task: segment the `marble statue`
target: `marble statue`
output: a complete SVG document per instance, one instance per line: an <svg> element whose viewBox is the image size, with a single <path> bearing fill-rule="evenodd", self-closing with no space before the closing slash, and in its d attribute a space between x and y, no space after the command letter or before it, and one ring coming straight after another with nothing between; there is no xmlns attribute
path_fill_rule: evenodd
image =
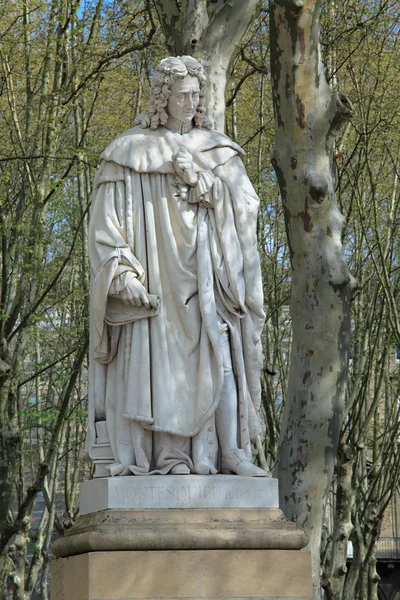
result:
<svg viewBox="0 0 400 600"><path fill-rule="evenodd" d="M264 321L261 275L256 236L258 199L242 164L243 150L225 135L213 130L205 112L205 76L202 66L191 56L165 58L153 72L149 112L136 118L136 126L119 136L103 151L95 181L89 236L89 252L92 274L88 452L96 466L95 476L235 473L242 476L266 476L266 472L253 464L256 438L261 432L259 413L260 408L261 334Z"/></svg>

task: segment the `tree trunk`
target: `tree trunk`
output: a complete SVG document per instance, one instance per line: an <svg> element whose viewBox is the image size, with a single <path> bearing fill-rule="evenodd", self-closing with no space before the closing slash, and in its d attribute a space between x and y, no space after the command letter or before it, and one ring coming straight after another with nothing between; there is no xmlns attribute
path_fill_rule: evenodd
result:
<svg viewBox="0 0 400 600"><path fill-rule="evenodd" d="M319 2L311 0L272 0L271 5L271 66L275 120L275 148L273 160L283 202L292 270L291 312L293 325L293 338L287 395L278 449L278 462L275 472L280 482L280 503L287 517L301 523L309 535L313 566L314 599L320 598L320 544L324 506L332 478L345 395L349 350L351 277L344 259L341 242L341 234L344 222L335 199L333 152L334 138L341 124L353 114L352 104L343 96L331 90L325 79L321 62L319 40Z"/></svg>
<svg viewBox="0 0 400 600"><path fill-rule="evenodd" d="M346 564L349 536L353 528L351 518L353 506L356 498L356 492L352 484L352 480L354 464L354 454L350 447L341 444L339 450L337 457L337 470L335 512L332 527L332 546L329 563L324 576L323 586L326 591L326 597L333 600L342 600L344 585L347 573L347 568Z"/></svg>
<svg viewBox="0 0 400 600"><path fill-rule="evenodd" d="M228 68L231 60L241 40L257 11L259 0L216 0L189 0L183 3L181 9L175 0L154 0L165 36L168 49L171 53L180 55L185 54L191 55L201 62L205 70L208 81L206 104L209 116L214 120L216 129L224 132L225 122L225 96Z"/></svg>
<svg viewBox="0 0 400 600"><path fill-rule="evenodd" d="M5 379L0 380L0 419L1 423L0 430L0 515L7 515L11 501L13 488L18 466L20 442L20 436L16 425L13 419L9 419L8 414L9 408L8 401L10 381ZM0 520L0 536L6 526L7 520L3 516Z"/></svg>

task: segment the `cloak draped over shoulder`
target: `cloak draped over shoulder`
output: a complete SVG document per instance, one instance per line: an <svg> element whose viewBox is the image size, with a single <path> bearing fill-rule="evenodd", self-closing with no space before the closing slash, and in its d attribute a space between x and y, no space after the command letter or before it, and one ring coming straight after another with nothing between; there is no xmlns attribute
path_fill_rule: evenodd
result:
<svg viewBox="0 0 400 600"><path fill-rule="evenodd" d="M237 383L238 399L239 445L252 459L252 443L260 432L258 413L260 408L261 334L264 321L261 275L256 236L258 201L241 161L242 149L223 134L197 127L182 135L160 127L156 131L135 127L112 142L103 153L95 182L89 237L89 252L92 274L91 311L91 347L89 383L89 445L96 443L95 422L105 420L115 462L109 469L111 474L148 474L157 465L157 472L167 472L178 460L164 455L161 468L152 436L169 434L180 439L192 471L201 472L196 466L203 461L214 462L217 446L216 437L204 456L205 441L214 429L214 414L220 398L224 377L219 328L222 322L229 327L233 368ZM150 293L160 297L160 310L146 313L144 307L124 325L110 325L106 318L109 295L122 288L131 277L137 277ZM199 181L195 188L189 188L174 174L173 157L182 146L192 154Z"/></svg>

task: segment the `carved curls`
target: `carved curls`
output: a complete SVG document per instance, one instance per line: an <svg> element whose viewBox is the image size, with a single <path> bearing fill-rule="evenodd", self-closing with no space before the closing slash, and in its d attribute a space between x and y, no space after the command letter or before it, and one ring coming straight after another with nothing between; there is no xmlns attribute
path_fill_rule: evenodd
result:
<svg viewBox="0 0 400 600"><path fill-rule="evenodd" d="M147 114L142 114L137 116L134 122L135 125L139 125L143 128L150 128L154 130L160 125L165 125L168 119L168 114L166 110L169 97L172 92L171 88L177 79L182 79L188 75L198 78L200 88L199 99L199 104L194 119L195 126L199 128L204 127L208 129L212 128L212 122L206 115L205 100L206 78L202 65L195 59L189 56L183 56L181 57L169 57L161 61L155 69L152 77L150 99Z"/></svg>

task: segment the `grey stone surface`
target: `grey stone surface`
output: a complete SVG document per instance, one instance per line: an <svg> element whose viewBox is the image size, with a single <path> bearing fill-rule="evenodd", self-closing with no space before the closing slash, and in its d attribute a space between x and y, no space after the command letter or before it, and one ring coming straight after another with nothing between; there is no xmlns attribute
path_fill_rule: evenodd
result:
<svg viewBox="0 0 400 600"><path fill-rule="evenodd" d="M80 487L80 514L84 515L108 509L168 509L235 508L279 508L278 485L278 480L271 478L254 478L225 475L205 476L194 475L182 476L169 475L167 479L163 476L137 476L97 479L83 482Z"/></svg>
<svg viewBox="0 0 400 600"><path fill-rule="evenodd" d="M64 536L53 543L52 550L56 557L64 557L88 552L144 550L148 551L189 550L222 550L255 549L299 550L307 545L308 539L303 530L294 523L287 521L281 510L275 508L265 509L260 508L246 509L236 508L208 509L122 509L106 510L78 517L74 525Z"/></svg>

